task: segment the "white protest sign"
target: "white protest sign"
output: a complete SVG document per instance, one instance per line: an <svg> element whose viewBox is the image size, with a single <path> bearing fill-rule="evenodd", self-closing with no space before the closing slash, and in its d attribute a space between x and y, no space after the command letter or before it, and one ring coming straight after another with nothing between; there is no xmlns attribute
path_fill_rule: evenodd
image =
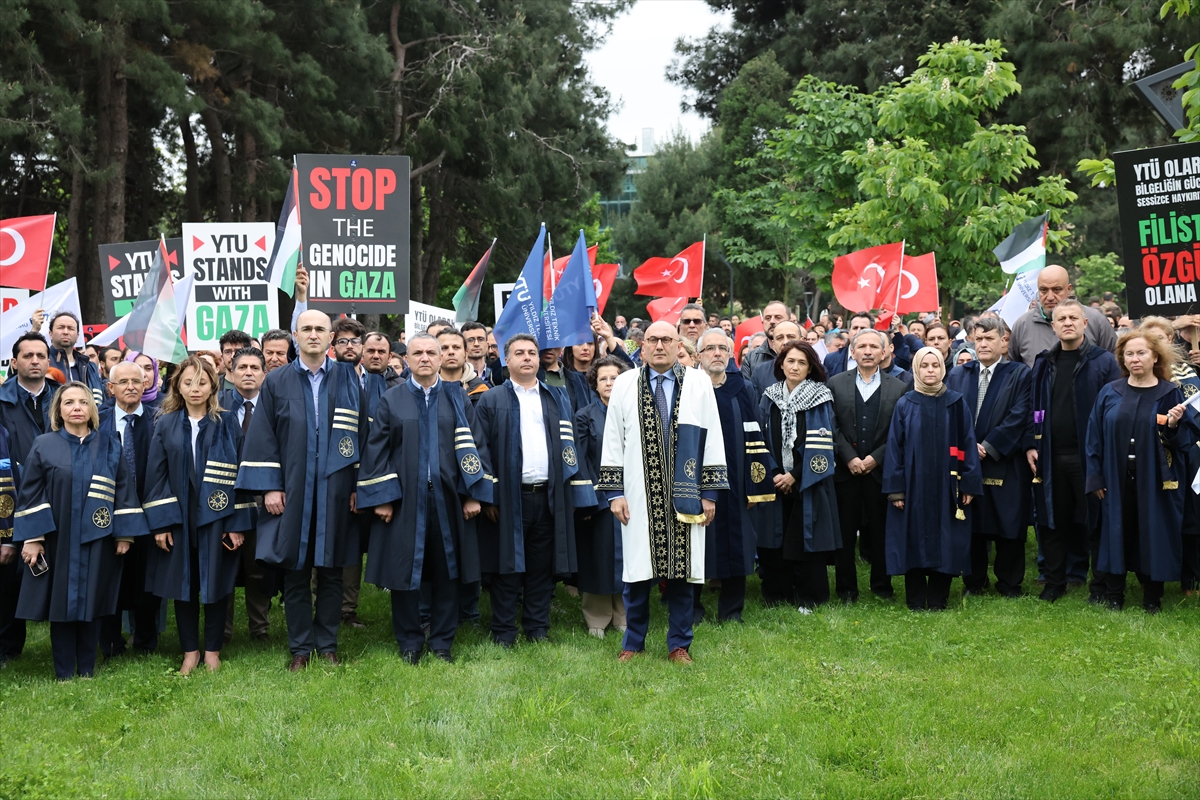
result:
<svg viewBox="0 0 1200 800"><path fill-rule="evenodd" d="M455 318L455 310L447 309L410 301L408 313L404 315L404 332L407 339L418 333L424 332L430 322L440 319L449 320L453 325Z"/></svg>
<svg viewBox="0 0 1200 800"><path fill-rule="evenodd" d="M241 330L258 340L268 330L278 327L278 300L275 289L266 282L269 258L273 248L276 229L274 222L248 223L183 223L183 275L195 277L187 316L188 350L218 350L220 336L230 330Z"/></svg>

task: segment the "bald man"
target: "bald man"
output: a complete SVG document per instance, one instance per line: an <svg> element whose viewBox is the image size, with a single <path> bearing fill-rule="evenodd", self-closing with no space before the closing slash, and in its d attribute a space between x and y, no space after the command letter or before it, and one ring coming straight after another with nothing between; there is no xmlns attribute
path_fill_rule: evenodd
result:
<svg viewBox="0 0 1200 800"><path fill-rule="evenodd" d="M1032 369L1038 354L1051 349L1059 341L1051 325L1054 309L1063 301L1074 296L1074 290L1067 270L1059 265L1049 265L1042 270L1038 277L1038 297L1035 305L1012 325L1007 356L1012 360L1023 362ZM1111 324L1099 309L1084 306L1083 311L1087 320L1085 335L1088 342L1110 352L1115 352L1117 337Z"/></svg>
<svg viewBox="0 0 1200 800"><path fill-rule="evenodd" d="M779 382L775 377L775 360L764 361L755 368L749 382L756 395L756 401L772 384ZM771 338L771 348L774 353L780 352L785 345L792 341L799 341L802 337L802 330L798 324L790 321L776 323Z"/></svg>
<svg viewBox="0 0 1200 800"><path fill-rule="evenodd" d="M284 570L284 599L292 672L306 668L314 652L330 664L337 665L337 637L341 614L343 569L360 558L360 527L355 520L355 489L360 453L367 432L367 397L383 391L373 383L383 378L368 372L362 386L353 363L333 361L327 354L332 336L331 320L322 311L308 310L298 316L293 334L299 350L297 360L268 374L263 382L241 452L236 489L263 495L263 509L258 518L256 560ZM309 578L316 571L315 613Z"/></svg>

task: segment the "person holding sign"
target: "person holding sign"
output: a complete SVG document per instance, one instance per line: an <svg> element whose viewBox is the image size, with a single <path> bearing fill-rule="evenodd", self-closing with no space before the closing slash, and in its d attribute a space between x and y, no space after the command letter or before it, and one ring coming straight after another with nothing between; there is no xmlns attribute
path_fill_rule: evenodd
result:
<svg viewBox="0 0 1200 800"><path fill-rule="evenodd" d="M1151 615L1160 611L1165 582L1180 580L1184 501L1191 477L1185 470L1186 461L1180 456L1195 441L1189 429L1178 426L1186 410L1181 389L1170 380L1177 353L1160 339L1134 330L1122 336L1116 352L1123 379L1109 384L1099 393L1088 421L1086 448L1086 490L1099 499L1101 511L1097 571L1104 575L1105 599L1109 607L1119 611L1124 605L1127 572L1134 571L1143 588L1143 607Z"/></svg>
<svg viewBox="0 0 1200 800"><path fill-rule="evenodd" d="M266 375L244 445L236 489L264 495L264 514L259 515L256 559L284 570L284 598L292 672L306 668L314 652L332 665L338 665L337 637L341 614L343 569L355 563L361 551L354 490L360 451L367 429L367 392L361 387L353 364L337 362L327 356L332 337L332 325L326 313L310 309L299 316L293 334L299 344L299 359ZM310 581L313 569L317 574L315 612ZM382 379L377 375L367 375L368 383Z"/></svg>

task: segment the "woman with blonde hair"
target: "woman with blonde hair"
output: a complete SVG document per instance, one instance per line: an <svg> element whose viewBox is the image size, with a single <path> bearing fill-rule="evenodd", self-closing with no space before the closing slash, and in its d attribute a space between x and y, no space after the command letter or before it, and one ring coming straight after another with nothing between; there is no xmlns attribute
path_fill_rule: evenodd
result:
<svg viewBox="0 0 1200 800"><path fill-rule="evenodd" d="M1134 571L1143 587L1143 606L1149 614L1160 611L1164 582L1180 580L1185 496L1192 477L1185 472L1183 454L1194 440L1188 428L1178 426L1185 412L1182 390L1171 381L1174 349L1158 336L1135 330L1121 336L1115 353L1124 379L1106 385L1097 397L1089 419L1086 447L1086 491L1100 499L1101 514L1098 550L1093 559L1097 587L1103 587L1103 597L1095 589L1088 600L1120 610L1124 604L1127 572Z"/></svg>
<svg viewBox="0 0 1200 800"><path fill-rule="evenodd" d="M29 620L48 620L55 672L60 681L74 676L91 677L94 673L101 618L116 613L123 557L134 537L148 533L133 481L116 433L98 431L98 412L90 387L75 380L57 390L50 407L51 431L36 438L23 466L14 522L13 544L23 542L22 558L31 573L22 579L16 617Z"/></svg>
<svg viewBox="0 0 1200 800"><path fill-rule="evenodd" d="M171 376L168 393L160 407L148 458L145 508L147 523L157 545L147 558L147 590L162 598L174 600L178 632L184 656L180 674L189 674L203 659L209 671L219 670L227 610L227 599L234 589L243 535L253 525L253 504L248 497L237 498L234 490L242 431L235 411L223 411L217 402L217 372L208 360L193 355L182 362ZM201 603L204 607L203 641L199 624Z"/></svg>

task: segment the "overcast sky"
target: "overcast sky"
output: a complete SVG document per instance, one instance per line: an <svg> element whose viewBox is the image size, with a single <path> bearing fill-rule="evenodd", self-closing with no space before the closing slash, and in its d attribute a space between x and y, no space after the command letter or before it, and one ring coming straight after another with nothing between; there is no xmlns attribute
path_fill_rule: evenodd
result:
<svg viewBox="0 0 1200 800"><path fill-rule="evenodd" d="M666 81L665 72L674 54L674 44L677 37L700 37L713 26L727 24L727 15L715 14L703 0L638 0L632 9L615 21L612 32L602 47L589 55L588 60L596 82L607 89L620 108L609 118L609 131L623 141L640 143L641 128L654 127L656 140L663 141L674 128L681 127L695 141L709 128L708 122L694 113L680 112L683 89Z"/></svg>

